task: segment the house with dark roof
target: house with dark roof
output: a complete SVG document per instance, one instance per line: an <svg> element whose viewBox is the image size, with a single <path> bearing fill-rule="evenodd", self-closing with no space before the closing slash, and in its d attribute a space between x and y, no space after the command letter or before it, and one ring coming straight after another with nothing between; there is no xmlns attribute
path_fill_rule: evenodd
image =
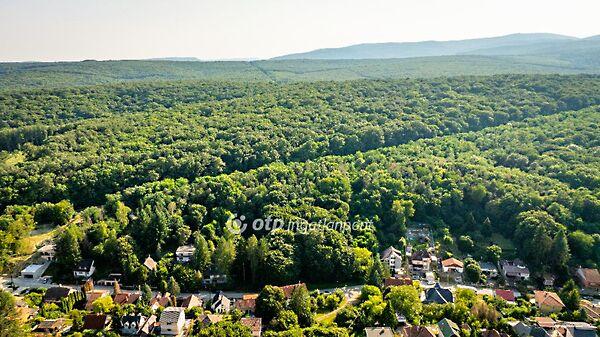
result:
<svg viewBox="0 0 600 337"><path fill-rule="evenodd" d="M231 306L231 300L225 296L223 292L221 291L216 294L213 297L211 305L211 309L213 313L222 314L229 313Z"/></svg>
<svg viewBox="0 0 600 337"><path fill-rule="evenodd" d="M260 318L253 318L243 317L245 318L241 318L240 323L245 326L249 328L253 337L260 337L262 332L262 319Z"/></svg>
<svg viewBox="0 0 600 337"><path fill-rule="evenodd" d="M120 323L121 328L120 329L121 334L126 335L140 335L144 333L149 334L150 333L149 329L150 325L146 324L148 319L148 318L140 314L135 315L125 315L121 318ZM155 321L157 317L153 315Z"/></svg>
<svg viewBox="0 0 600 337"><path fill-rule="evenodd" d="M415 252L414 252L410 258L411 267L413 271L429 271L431 268L432 254L425 250L420 250Z"/></svg>
<svg viewBox="0 0 600 337"><path fill-rule="evenodd" d="M480 262L480 266L482 274L486 275L489 278L494 278L498 276L499 274L497 267L492 263L490 262Z"/></svg>
<svg viewBox="0 0 600 337"><path fill-rule="evenodd" d="M83 330L104 330L109 328L111 320L109 315L102 314L89 314L84 317Z"/></svg>
<svg viewBox="0 0 600 337"><path fill-rule="evenodd" d="M95 269L94 260L90 259L84 259L74 268L73 273L73 274L76 279L87 279L92 276L95 271Z"/></svg>
<svg viewBox="0 0 600 337"><path fill-rule="evenodd" d="M596 337L598 336L596 327L586 322L560 322L557 327L561 328L566 329L572 337ZM565 336L568 337L570 336Z"/></svg>
<svg viewBox="0 0 600 337"><path fill-rule="evenodd" d="M442 286L438 283L436 283L435 286L427 290L424 303L436 303L441 304L452 303L454 301L452 292L448 289L440 287Z"/></svg>
<svg viewBox="0 0 600 337"><path fill-rule="evenodd" d="M511 327L513 331L516 336L521 337L529 336L532 328L530 325L525 323L521 321L510 321L512 322L508 322L508 323Z"/></svg>
<svg viewBox="0 0 600 337"><path fill-rule="evenodd" d="M439 337L460 337L460 329L457 324L450 320L446 318L440 320L437 324L439 331Z"/></svg>
<svg viewBox="0 0 600 337"><path fill-rule="evenodd" d="M140 297L140 294L136 293L120 292L122 293L114 294L113 297L113 302L120 305L133 304L137 303Z"/></svg>
<svg viewBox="0 0 600 337"><path fill-rule="evenodd" d="M520 259L516 259L511 261L509 260L504 260L500 262L500 266L501 272L504 277L509 279L522 280L528 280L530 277L530 271Z"/></svg>
<svg viewBox="0 0 600 337"><path fill-rule="evenodd" d="M76 291L72 289L67 287L62 287L58 286L60 287L52 287L46 290L46 293L44 294L43 301L45 303L60 303L63 298L65 298L70 295L70 294L75 292Z"/></svg>

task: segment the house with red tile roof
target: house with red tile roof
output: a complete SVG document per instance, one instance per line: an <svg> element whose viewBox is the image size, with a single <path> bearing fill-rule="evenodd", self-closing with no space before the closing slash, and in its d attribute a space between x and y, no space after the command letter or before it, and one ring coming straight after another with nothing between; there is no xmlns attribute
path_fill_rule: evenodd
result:
<svg viewBox="0 0 600 337"><path fill-rule="evenodd" d="M514 303L516 300L516 298L514 293L512 290L502 289L495 289L495 295L500 298L501 298L510 303Z"/></svg>
<svg viewBox="0 0 600 337"><path fill-rule="evenodd" d="M543 291L535 291L534 294L536 304L540 309L542 313L552 313L561 311L565 307L563 302L557 294L553 292Z"/></svg>
<svg viewBox="0 0 600 337"><path fill-rule="evenodd" d="M582 268L581 267L577 269L576 275L582 287L585 288L600 290L600 273L598 269Z"/></svg>

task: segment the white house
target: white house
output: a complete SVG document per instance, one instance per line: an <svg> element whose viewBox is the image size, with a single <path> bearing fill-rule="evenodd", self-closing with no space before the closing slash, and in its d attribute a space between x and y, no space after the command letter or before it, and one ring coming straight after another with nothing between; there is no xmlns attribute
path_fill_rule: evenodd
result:
<svg viewBox="0 0 600 337"><path fill-rule="evenodd" d="M180 336L184 333L185 317L184 308L176 307L168 307L163 310L160 316L159 322L161 335L176 336Z"/></svg>
<svg viewBox="0 0 600 337"><path fill-rule="evenodd" d="M448 273L450 272L463 273L464 267L464 266L463 262L455 258L449 258L442 261L442 268L443 272Z"/></svg>
<svg viewBox="0 0 600 337"><path fill-rule="evenodd" d="M213 297L211 305L211 309L213 313L222 314L228 313L230 310L231 304L231 300L226 297L223 292L219 292Z"/></svg>
<svg viewBox="0 0 600 337"><path fill-rule="evenodd" d="M53 261L55 257L55 245L53 244L47 244L38 249L38 253L39 253L41 258L45 259L47 261Z"/></svg>
<svg viewBox="0 0 600 337"><path fill-rule="evenodd" d="M92 276L95 271L95 269L94 260L90 259L85 259L87 260L82 260L75 268L73 271L74 277L77 279L86 279Z"/></svg>
<svg viewBox="0 0 600 337"><path fill-rule="evenodd" d="M177 248L176 253L176 258L177 262L182 263L187 263L191 261L195 251L195 247L191 245L185 245Z"/></svg>
<svg viewBox="0 0 600 337"><path fill-rule="evenodd" d="M382 252L381 258L382 262L390 269L390 274L395 275L402 274L402 253L398 250L391 246Z"/></svg>

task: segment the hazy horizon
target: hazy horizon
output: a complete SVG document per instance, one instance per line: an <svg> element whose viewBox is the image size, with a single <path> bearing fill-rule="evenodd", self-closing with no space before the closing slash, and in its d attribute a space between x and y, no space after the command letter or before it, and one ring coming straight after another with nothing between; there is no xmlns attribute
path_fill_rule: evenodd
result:
<svg viewBox="0 0 600 337"><path fill-rule="evenodd" d="M325 1L308 0L299 4L288 0L264 0L251 2L242 0L210 1L175 0L167 2L155 0L91 0L84 3L76 0L24 0L18 1L0 0L0 61L6 62L146 59L176 57L193 57L203 60L266 59L282 55L324 48L334 48L366 43L441 41L491 37L519 33L551 33L582 38L600 34L595 16L600 10L600 2L578 0L572 1L490 1L458 0L453 2L434 0L403 4L397 1L376 0L369 2L335 0Z"/></svg>

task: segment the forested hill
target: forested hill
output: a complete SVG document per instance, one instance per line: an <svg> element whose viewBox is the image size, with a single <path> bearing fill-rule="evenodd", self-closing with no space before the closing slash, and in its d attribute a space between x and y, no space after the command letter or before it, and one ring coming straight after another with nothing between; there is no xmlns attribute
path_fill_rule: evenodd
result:
<svg viewBox="0 0 600 337"><path fill-rule="evenodd" d="M17 203L70 200L78 207L104 203L104 196L127 187L167 178L187 178L248 170L273 162L300 162L332 154L346 154L405 143L417 139L434 137L481 129L527 118L600 104L600 76L524 76L512 75L477 78L457 78L426 80L332 82L281 84L184 83L120 85L64 89L29 90L0 94L2 121L0 135L0 205L4 207Z"/></svg>
<svg viewBox="0 0 600 337"><path fill-rule="evenodd" d="M514 56L479 55L464 55L394 59L332 60L273 60L244 62L238 61L214 62L160 61L96 61L45 63L0 63L0 89L70 87L78 85L87 85L122 82L142 82L184 80L207 80L255 82L273 82L372 79L427 78L445 76L509 74L561 74L600 73L600 53L598 49L583 48L573 51L557 50L547 51L540 47L540 53Z"/></svg>

